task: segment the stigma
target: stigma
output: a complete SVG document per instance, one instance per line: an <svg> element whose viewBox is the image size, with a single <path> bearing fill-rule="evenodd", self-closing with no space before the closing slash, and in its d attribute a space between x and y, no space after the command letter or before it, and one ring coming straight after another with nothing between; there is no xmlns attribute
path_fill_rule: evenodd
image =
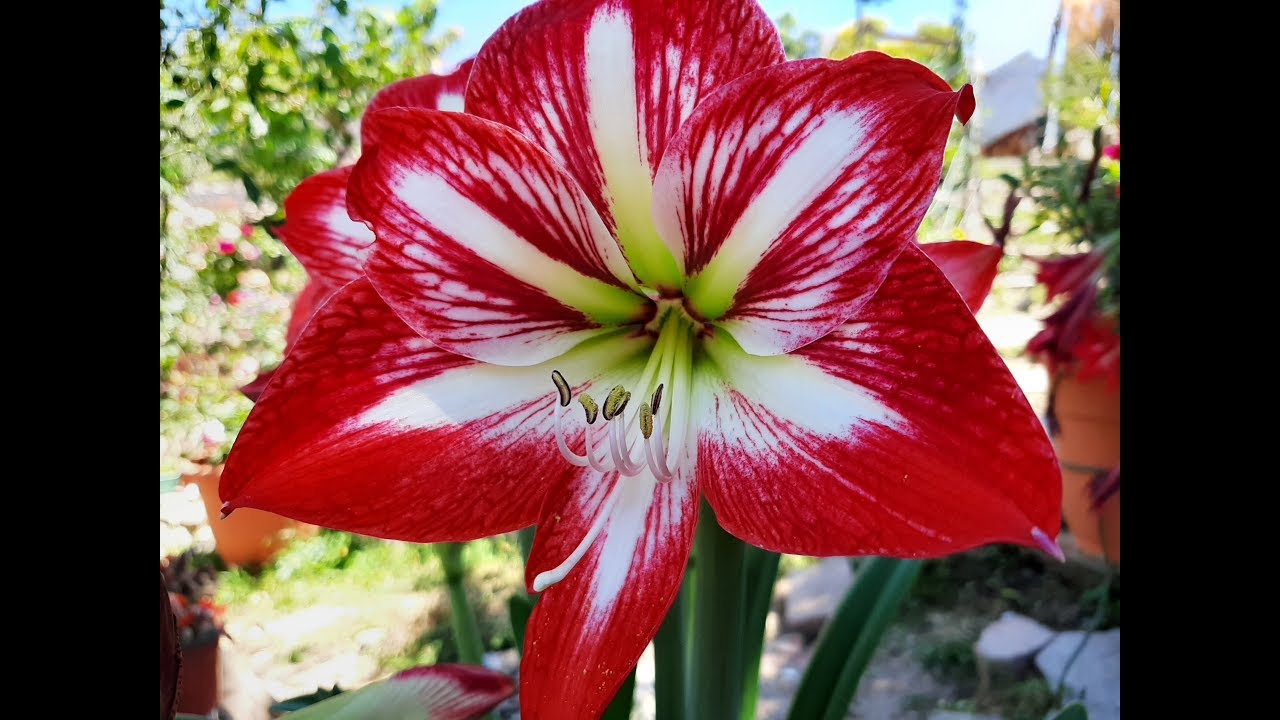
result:
<svg viewBox="0 0 1280 720"><path fill-rule="evenodd" d="M559 371L553 371L552 379L556 389L554 408L556 443L561 454L571 464L591 468L602 473L617 472L626 477L636 476L647 470L659 481L668 482L674 479L679 468L678 460L683 451L683 442L679 443L669 455L667 448L667 426L674 414L662 401L666 383L659 383L647 400L628 416L627 409L631 405L632 393L621 385L614 386L600 404L586 391L576 397L583 410L584 424L584 454L579 454L568 446L566 411L574 399L571 388ZM639 438L634 438L636 425L639 431Z"/></svg>

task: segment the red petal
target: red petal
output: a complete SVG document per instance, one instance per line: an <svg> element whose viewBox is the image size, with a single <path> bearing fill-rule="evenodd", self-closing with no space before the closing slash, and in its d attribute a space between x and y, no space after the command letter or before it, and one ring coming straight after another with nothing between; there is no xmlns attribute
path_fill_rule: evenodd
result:
<svg viewBox="0 0 1280 720"><path fill-rule="evenodd" d="M275 368L262 371L258 375L253 381L239 388L239 391L250 400L256 402L274 375Z"/></svg>
<svg viewBox="0 0 1280 720"><path fill-rule="evenodd" d="M514 693L515 685L511 678L503 674L482 667L457 664L441 664L414 668L397 673L385 682L406 686L416 692L423 708L426 712L425 720L471 720L492 709Z"/></svg>
<svg viewBox="0 0 1280 720"><path fill-rule="evenodd" d="M458 65L453 72L441 75L429 74L401 80L390 84L378 91L366 106L361 122L361 148L366 151L379 141L378 130L371 127L370 116L378 110L394 107L411 107L459 112L463 110L465 89L475 59L468 59Z"/></svg>
<svg viewBox="0 0 1280 720"><path fill-rule="evenodd" d="M348 217L346 200L347 184L354 167L346 166L314 175L303 181L285 200L286 223L278 231L281 239L307 270L312 279L333 288L340 287L362 276L361 264L365 249L374 241L374 234L365 226Z"/></svg>
<svg viewBox="0 0 1280 720"><path fill-rule="evenodd" d="M1003 253L999 246L969 241L949 241L921 244L921 250L934 262L964 299L970 310L976 314L991 291Z"/></svg>
<svg viewBox="0 0 1280 720"><path fill-rule="evenodd" d="M514 684L510 678L500 673L476 666L444 664L407 669L381 681L339 694L289 714L297 720L357 720L379 718L394 718L398 720L474 720L495 707L514 692Z"/></svg>
<svg viewBox="0 0 1280 720"><path fill-rule="evenodd" d="M684 293L697 312L729 329L746 352L768 356L792 351L837 328L875 292L900 251L913 237L937 188L944 149L953 116L967 93L954 91L932 71L916 63L866 51L840 62L822 59L789 62L741 77L701 105L671 142L656 178L654 212L662 237L680 259L689 281Z"/></svg>
<svg viewBox="0 0 1280 720"><path fill-rule="evenodd" d="M1051 300L1058 295L1074 293L1082 289L1084 285L1091 283L1093 274L1098 270L1105 258L1104 252L1093 252L1067 255L1052 259L1043 259L1035 260L1039 267L1036 276L1037 282L1046 285L1046 300Z"/></svg>
<svg viewBox="0 0 1280 720"><path fill-rule="evenodd" d="M769 550L810 555L938 556L993 542L1009 542L1035 548L1058 534L1061 509L1061 476L1050 440L1010 373L956 292L916 246L906 248L879 292L845 326L800 351L794 358L715 358L726 374L725 386L716 396L713 417L700 438L699 471L705 492L723 526L741 539Z"/></svg>
<svg viewBox="0 0 1280 720"><path fill-rule="evenodd" d="M318 308L322 306L336 291L339 286L335 287L323 282L314 280L308 282L299 293L294 302L289 324L286 333L286 340L285 355L290 350L292 346L300 336L307 323Z"/></svg>
<svg viewBox="0 0 1280 720"><path fill-rule="evenodd" d="M497 364L528 365L557 356L606 325L641 320L652 308L648 300L628 289L635 282L617 245L572 180L547 154L510 129L465 114L398 108L378 112L371 122L388 138L362 157L350 182L351 211L372 225L379 237L364 269L382 296L411 327L444 349Z"/></svg>
<svg viewBox="0 0 1280 720"><path fill-rule="evenodd" d="M483 365L432 346L403 323L364 279L348 285L319 310L255 406L236 441L221 479L220 495L232 507L254 507L315 524L374 536L418 542L463 541L533 525L547 489L573 475L549 436L552 426L550 368L507 368ZM645 341L621 339L596 343L558 360L566 374L579 377L637 356Z"/></svg>
<svg viewBox="0 0 1280 720"><path fill-rule="evenodd" d="M679 589L693 540L699 498L696 483L686 475L667 483L657 483L647 473L618 481L620 493L601 532L568 577L544 591L528 623L521 673L521 716L530 719L600 716L659 628ZM576 524L580 529L593 522L600 503L592 501L601 487L614 488L612 473L607 483L586 474L563 495L549 497L538 530L530 565L545 564L548 557L558 556L564 545L547 537L561 532L563 524ZM563 501L575 495L585 503Z"/></svg>
<svg viewBox="0 0 1280 720"><path fill-rule="evenodd" d="M526 8L509 20L481 47L467 91L466 111L513 127L547 149L578 181L608 227L615 230L639 275L663 262L649 253L666 254L654 232L649 200L652 178L669 140L698 103L726 82L753 70L782 62L784 57L776 29L758 5L750 0L724 0L713 3L693 0L546 0ZM659 280L678 285L668 256Z"/></svg>

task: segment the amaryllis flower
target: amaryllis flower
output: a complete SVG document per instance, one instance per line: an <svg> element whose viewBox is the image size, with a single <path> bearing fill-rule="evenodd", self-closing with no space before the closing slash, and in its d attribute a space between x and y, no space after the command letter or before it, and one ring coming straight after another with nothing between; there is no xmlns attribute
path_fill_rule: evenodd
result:
<svg viewBox="0 0 1280 720"><path fill-rule="evenodd" d="M1120 145L1118 144L1109 145L1103 148L1102 152L1104 156L1112 160L1119 161L1120 159Z"/></svg>
<svg viewBox="0 0 1280 720"><path fill-rule="evenodd" d="M307 270L308 281L295 300L285 338L287 354L316 309L341 287L362 275L361 266L364 251L374 238L367 227L350 219L346 209L346 186L354 166L345 166L317 174L303 181L285 200L286 223L277 230L279 238ZM430 74L397 81L379 90L370 101L361 120L361 143L363 152L370 152L378 140L376 130L370 130L367 119L372 112L389 107L414 107L460 112L467 79L473 62L468 58L449 73L441 75ZM253 401L259 397L275 373L275 368L270 368L239 390ZM245 224L242 229L249 237L253 227Z"/></svg>
<svg viewBox="0 0 1280 720"><path fill-rule="evenodd" d="M506 675L477 666L442 664L412 668L356 690L342 693L288 714L293 720L369 720L375 718L403 720L470 720L478 718L512 695L515 684Z"/></svg>
<svg viewBox="0 0 1280 720"><path fill-rule="evenodd" d="M466 91L464 114L395 107L366 116L381 141L361 158L348 183L347 209L375 235L362 271L317 311L247 420L221 479L226 511L248 506L358 533L418 542L463 541L538 525L526 581L541 597L528 624L521 674L522 718L597 717L653 637L679 588L704 495L727 532L767 550L812 555L937 556L993 542L1012 542L1057 553L1061 483L1051 444L1016 383L953 287L913 241L934 192L952 117L966 121L975 107L970 87L955 91L926 67L876 53L784 63L777 31L754 1L543 0L511 18L479 51Z"/></svg>
<svg viewBox="0 0 1280 720"><path fill-rule="evenodd" d="M960 294L972 312L977 313L992 289L1000 261L1003 257L1003 249L1000 245L958 240L920 244L921 249L944 274Z"/></svg>

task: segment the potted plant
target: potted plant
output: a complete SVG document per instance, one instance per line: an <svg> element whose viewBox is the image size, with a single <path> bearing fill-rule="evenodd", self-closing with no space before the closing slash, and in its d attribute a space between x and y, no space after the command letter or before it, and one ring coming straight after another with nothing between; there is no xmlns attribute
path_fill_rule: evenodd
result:
<svg viewBox="0 0 1280 720"><path fill-rule="evenodd" d="M223 609L213 602L217 581L216 571L212 567L198 566L190 550L181 555L163 560L160 567L181 650L181 658L176 706L179 713L205 715L217 709L219 689L218 643L223 631Z"/></svg>
<svg viewBox="0 0 1280 720"><path fill-rule="evenodd" d="M264 511L248 509L237 512L232 516L222 517L218 488L223 462L231 446L224 427L219 420L209 420L198 425L199 441L188 455L191 467L183 478L184 484L194 484L198 487L214 537L218 553L228 566L256 566L271 560L295 537L312 537L319 531L317 527Z"/></svg>
<svg viewBox="0 0 1280 720"><path fill-rule="evenodd" d="M1050 396L1045 418L1063 469L1064 487L1063 501L1065 521L1081 550L1119 564L1120 504L1119 484L1120 444L1120 145L1103 146L1101 127L1094 132L1089 157L1068 156L1027 169L1027 188L1037 204L1037 226L1053 228L1068 242L1072 251L1038 261L1037 282L1046 288L1046 301L1060 303L1043 321L1043 329L1028 342L1027 353L1045 364L1050 374Z"/></svg>

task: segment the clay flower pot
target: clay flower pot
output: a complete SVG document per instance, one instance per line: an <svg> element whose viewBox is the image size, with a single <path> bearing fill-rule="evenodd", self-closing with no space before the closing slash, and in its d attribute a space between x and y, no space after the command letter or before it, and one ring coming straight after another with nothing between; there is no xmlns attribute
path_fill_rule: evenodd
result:
<svg viewBox="0 0 1280 720"><path fill-rule="evenodd" d="M221 519L221 501L217 492L223 465L203 466L201 472L184 476L184 483L198 485L215 540L218 553L228 566L259 565L273 558L295 538L308 538L317 535L317 527L264 511L247 508L239 509L226 519Z"/></svg>
<svg viewBox="0 0 1280 720"><path fill-rule="evenodd" d="M180 675L177 706L178 712L204 716L218 708L219 684L218 633L211 633L206 636L182 645Z"/></svg>
<svg viewBox="0 0 1280 720"><path fill-rule="evenodd" d="M1085 553L1107 559L1118 566L1120 560L1120 495L1118 491L1097 509L1091 507L1090 482L1096 473L1109 471L1120 463L1120 393L1108 387L1105 379L1081 381L1073 375L1064 374L1059 379L1054 392L1054 410L1059 426L1053 441L1062 466L1064 483L1063 510L1066 523L1078 546Z"/></svg>

